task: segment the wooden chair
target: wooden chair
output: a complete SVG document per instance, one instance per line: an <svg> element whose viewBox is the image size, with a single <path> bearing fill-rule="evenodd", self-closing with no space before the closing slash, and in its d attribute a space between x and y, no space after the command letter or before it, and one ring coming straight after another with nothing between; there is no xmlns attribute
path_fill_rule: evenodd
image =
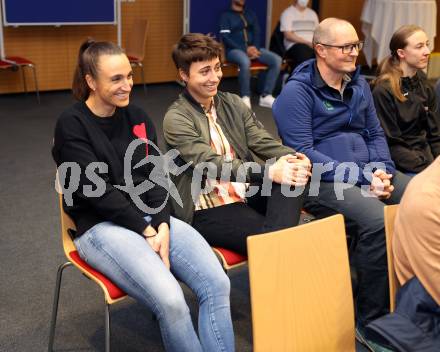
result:
<svg viewBox="0 0 440 352"><path fill-rule="evenodd" d="M429 57L429 61L427 69L427 78L431 80L436 80L440 78L440 52L432 52Z"/></svg>
<svg viewBox="0 0 440 352"><path fill-rule="evenodd" d="M231 250L219 247L212 247L212 248L214 252L218 257L219 258L225 272L227 273L228 270L242 266L246 264L247 262L247 257Z"/></svg>
<svg viewBox="0 0 440 352"><path fill-rule="evenodd" d="M218 247L211 247L214 252L220 261L226 274L230 270L247 264L247 257L231 250L226 248ZM222 51L221 55L222 67L237 66L231 63L227 63L225 59L225 55L224 46L222 46Z"/></svg>
<svg viewBox="0 0 440 352"><path fill-rule="evenodd" d="M229 249L224 248L220 247L211 247L219 259L226 273L230 270L247 264L247 256L237 253ZM315 217L304 210L301 210L300 220L299 224L304 224L313 221Z"/></svg>
<svg viewBox="0 0 440 352"><path fill-rule="evenodd" d="M146 96L146 86L145 79L143 62L145 55L145 47L149 25L148 20L138 19L134 20L134 21L126 43L126 53L132 67L136 67L140 68L141 72L144 93Z"/></svg>
<svg viewBox="0 0 440 352"><path fill-rule="evenodd" d="M39 93L38 82L36 72L36 67L34 63L28 59L22 57L16 56L7 56L4 60L0 60L0 69L5 64L9 64L13 67L21 70L24 88L25 93L28 93L27 86L26 77L25 73L24 68L30 68L32 71L34 80L34 84L38 103L40 103L40 97Z"/></svg>
<svg viewBox="0 0 440 352"><path fill-rule="evenodd" d="M60 194L59 199L59 203L61 214L61 232L63 248L68 261L60 265L58 269L56 283L51 321L48 351L53 352L53 347L55 330L62 275L65 268L73 265L83 273L87 277L99 285L103 291L105 303L105 351L110 352L110 321L109 306L122 300L127 297L126 293L114 284L105 276L91 267L84 261L80 258L70 235L71 232L76 230L75 226L71 218L64 212L62 202L62 195Z"/></svg>
<svg viewBox="0 0 440 352"><path fill-rule="evenodd" d="M354 312L348 255L343 215L336 215L277 232L247 237L251 300L254 352L296 352L312 351L343 352L355 351L355 339Z"/></svg>
<svg viewBox="0 0 440 352"><path fill-rule="evenodd" d="M400 286L395 270L394 265L394 260L392 250L392 242L394 230L394 224L398 206L396 203L396 205L384 206L384 220L385 226L386 244L387 250L388 272L389 285L390 303L390 310L392 313L395 309L395 300L396 294Z"/></svg>

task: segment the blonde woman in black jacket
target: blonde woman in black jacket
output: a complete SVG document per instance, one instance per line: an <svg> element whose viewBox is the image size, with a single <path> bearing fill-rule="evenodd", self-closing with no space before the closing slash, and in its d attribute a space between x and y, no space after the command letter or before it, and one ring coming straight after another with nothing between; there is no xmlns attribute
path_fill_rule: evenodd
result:
<svg viewBox="0 0 440 352"><path fill-rule="evenodd" d="M387 138L392 158L398 169L408 174L415 174L426 168L440 153L440 116L439 105L433 87L429 84L423 71L427 66L430 53L429 44L426 34L420 27L413 25L405 25L398 29L393 35L390 42L390 49L391 53L380 65L380 74L375 83L373 94L376 110Z"/></svg>

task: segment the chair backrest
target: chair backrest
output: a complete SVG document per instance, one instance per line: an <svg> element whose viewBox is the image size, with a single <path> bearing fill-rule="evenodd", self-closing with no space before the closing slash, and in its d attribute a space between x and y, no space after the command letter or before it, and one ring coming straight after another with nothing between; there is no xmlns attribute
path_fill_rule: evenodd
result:
<svg viewBox="0 0 440 352"><path fill-rule="evenodd" d="M63 197L61 193L59 195L59 202L61 221L61 229L62 241L64 252L67 258L71 260L71 253L76 250L75 246L71 237L69 233L69 229L70 230L76 231L76 227L73 221L69 215L64 211L63 204L63 200L62 202Z"/></svg>
<svg viewBox="0 0 440 352"><path fill-rule="evenodd" d="M118 302L126 297L126 293L123 291L104 275L93 268L83 260L80 258L73 241L68 231L71 230L76 231L76 227L70 216L64 211L62 199L63 199L63 195L59 192L59 203L61 219L61 229L63 249L68 260L83 273L87 277L92 280L100 286L104 293L105 299L108 304L112 304Z"/></svg>
<svg viewBox="0 0 440 352"><path fill-rule="evenodd" d="M392 242L394 231L394 224L398 206L396 203L396 205L384 206L384 217L386 240L387 253L388 271L389 286L390 302L390 311L393 312L395 308L395 300L396 294L400 286L395 270L394 265L394 260L392 250Z"/></svg>
<svg viewBox="0 0 440 352"><path fill-rule="evenodd" d="M429 61L427 69L427 78L431 80L438 79L440 78L440 53L438 52L434 52L430 54Z"/></svg>
<svg viewBox="0 0 440 352"><path fill-rule="evenodd" d="M126 46L126 55L134 57L141 61L144 59L145 53L145 45L147 37L149 22L144 19L136 19L134 21L127 39Z"/></svg>
<svg viewBox="0 0 440 352"><path fill-rule="evenodd" d="M267 234L247 237L251 298L254 352L310 351L343 352L355 351L354 313L351 282L344 222L342 214L329 217L299 226Z"/></svg>

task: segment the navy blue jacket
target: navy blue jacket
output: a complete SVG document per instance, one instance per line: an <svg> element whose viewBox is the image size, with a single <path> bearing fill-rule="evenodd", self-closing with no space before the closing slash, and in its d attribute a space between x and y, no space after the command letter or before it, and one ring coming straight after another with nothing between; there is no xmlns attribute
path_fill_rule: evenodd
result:
<svg viewBox="0 0 440 352"><path fill-rule="evenodd" d="M254 46L258 49L260 49L260 29L257 17L253 11L246 9L242 13L231 10L226 11L221 15L220 22L220 37L224 45L227 52L233 49L239 49L246 52L248 46Z"/></svg>
<svg viewBox="0 0 440 352"><path fill-rule="evenodd" d="M436 303L416 277L414 277L405 283L397 293L396 302L396 310L392 313L378 319L370 323L366 328L366 337L398 352L436 352L440 351L440 306Z"/></svg>
<svg viewBox="0 0 440 352"><path fill-rule="evenodd" d="M383 131L377 117L368 83L361 77L359 67L351 76L351 80L347 83L342 98L338 91L328 86L323 80L317 68L316 59L311 59L298 66L273 105L273 112L280 136L285 144L307 155L313 164L318 163L333 165L331 170L324 172L321 177L321 181L330 182L347 182L359 184L369 184L371 180L371 173L377 168L383 169L388 173L395 174L395 167L390 155ZM354 173L350 176L342 163L349 163L358 171L357 178ZM371 169L363 167L370 163L382 163L374 165L370 165Z"/></svg>

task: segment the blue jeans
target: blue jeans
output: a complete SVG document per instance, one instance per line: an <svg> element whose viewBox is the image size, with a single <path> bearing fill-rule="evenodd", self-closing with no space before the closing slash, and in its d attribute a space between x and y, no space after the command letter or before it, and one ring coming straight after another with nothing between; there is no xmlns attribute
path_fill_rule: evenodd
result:
<svg viewBox="0 0 440 352"><path fill-rule="evenodd" d="M389 292L387 270L386 245L384 223L384 206L388 204L398 204L411 177L397 171L392 180L392 184L395 188L390 198L386 200L381 200L375 197L366 197L361 194L361 188L356 186L344 190L342 199L338 200L334 188L339 184L324 182L320 182L319 195L306 197L304 207L314 215L320 216L321 212L329 214L329 210L343 214L348 226L357 230L356 246L354 253L354 264L356 269L358 286L356 300L356 316L358 324L364 326L373 320L388 313L389 309Z"/></svg>
<svg viewBox="0 0 440 352"><path fill-rule="evenodd" d="M263 71L263 75L258 78L265 78L262 94L267 95L272 94L279 74L282 60L278 55L266 49L262 48L260 50L261 54L258 60L268 66L268 71ZM226 57L228 61L238 64L239 68L239 77L238 75L241 96L251 96L250 83L250 67L251 61L245 52L239 49L233 49L227 52Z"/></svg>
<svg viewBox="0 0 440 352"><path fill-rule="evenodd" d="M109 222L103 222L96 225L74 241L81 257L93 267L104 274L129 295L148 308L154 313L158 320L163 341L166 351L186 351L190 352L209 351L234 351L234 337L230 312L230 283L219 262L210 247L197 231L187 224L175 218L170 219L170 256L171 273L165 266L158 255L143 237L132 231ZM176 278L185 283L197 296L199 304L198 337L192 323L190 313L181 288Z"/></svg>

